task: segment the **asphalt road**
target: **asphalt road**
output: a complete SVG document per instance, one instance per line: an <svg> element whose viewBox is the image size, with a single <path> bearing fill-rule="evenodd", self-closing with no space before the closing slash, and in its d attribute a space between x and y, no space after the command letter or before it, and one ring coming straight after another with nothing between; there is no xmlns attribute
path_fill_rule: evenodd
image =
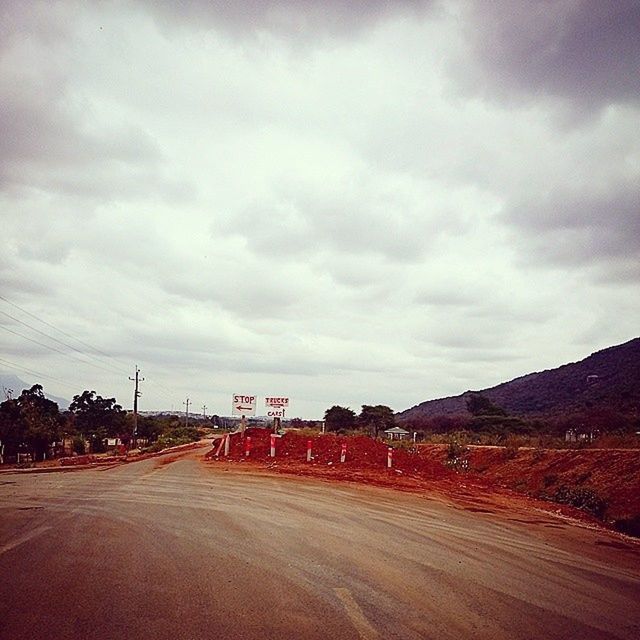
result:
<svg viewBox="0 0 640 640"><path fill-rule="evenodd" d="M399 492L284 478L210 471L193 452L177 459L159 458L109 469L43 474L0 474L0 636L1 640L83 638L108 639L305 639L476 638L499 639L640 638L640 548L608 534L570 525L544 514L487 513Z"/></svg>

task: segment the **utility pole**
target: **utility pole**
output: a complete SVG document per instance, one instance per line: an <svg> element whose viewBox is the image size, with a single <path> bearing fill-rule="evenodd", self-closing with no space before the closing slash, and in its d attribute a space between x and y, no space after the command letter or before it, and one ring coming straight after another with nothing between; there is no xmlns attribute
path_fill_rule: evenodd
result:
<svg viewBox="0 0 640 640"><path fill-rule="evenodd" d="M206 414L207 406L205 405L204 404L202 408L203 412L203 418L207 419L206 418Z"/></svg>
<svg viewBox="0 0 640 640"><path fill-rule="evenodd" d="M140 371L136 364L135 366L135 377L129 377L129 381L130 380L135 382L133 402L133 409L134 419L133 434L132 443L134 448L136 446L137 432L138 408L138 399L141 394L139 391L139 383L145 379L140 377L139 378Z"/></svg>
<svg viewBox="0 0 640 640"><path fill-rule="evenodd" d="M185 427L188 427L189 411L190 399L187 397L186 401L182 403L185 405L186 405L185 422Z"/></svg>

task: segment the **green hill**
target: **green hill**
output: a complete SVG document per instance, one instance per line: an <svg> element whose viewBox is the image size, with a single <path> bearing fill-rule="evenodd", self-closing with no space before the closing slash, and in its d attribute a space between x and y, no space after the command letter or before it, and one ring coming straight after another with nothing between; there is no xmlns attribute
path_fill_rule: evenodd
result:
<svg viewBox="0 0 640 640"><path fill-rule="evenodd" d="M612 415L623 415L637 420L640 410L640 338L635 338L626 343L601 350L578 362L567 364L557 368L529 374L487 389L466 392L457 396L425 401L396 415L400 421L418 418L432 418L444 416L469 416L465 403L470 394L479 393L512 415L530 418L557 418L568 415L608 412Z"/></svg>

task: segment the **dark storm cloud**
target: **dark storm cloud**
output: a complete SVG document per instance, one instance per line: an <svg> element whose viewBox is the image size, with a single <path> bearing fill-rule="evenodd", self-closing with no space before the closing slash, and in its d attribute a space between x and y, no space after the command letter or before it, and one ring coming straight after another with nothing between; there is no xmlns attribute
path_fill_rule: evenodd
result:
<svg viewBox="0 0 640 640"><path fill-rule="evenodd" d="M490 2L479 1L467 6L466 33L470 46L458 69L469 84L488 98L511 99L518 96L536 99L547 96L565 100L578 109L593 111L612 103L638 103L640 98L640 3L636 0L534 0L527 2L515 2L511 0L494 0Z"/></svg>
<svg viewBox="0 0 640 640"><path fill-rule="evenodd" d="M432 4L431 0L325 0L321 2L314 0L253 0L241 2L230 2L226 0L185 0L178 2L171 0L139 0L140 4L150 8L165 27L183 25L193 28L204 28L223 29L238 35L263 31L290 36L294 39L296 35L350 35L367 27L386 17L401 14L420 16L428 6Z"/></svg>
<svg viewBox="0 0 640 640"><path fill-rule="evenodd" d="M640 189L634 180L610 185L608 189L599 190L580 187L557 189L541 196L514 204L506 212L503 219L515 228L526 257L527 251L533 250L526 261L559 264L565 266L575 266L591 264L610 268L620 276L621 266L635 267L632 273L637 273L637 265L640 258Z"/></svg>

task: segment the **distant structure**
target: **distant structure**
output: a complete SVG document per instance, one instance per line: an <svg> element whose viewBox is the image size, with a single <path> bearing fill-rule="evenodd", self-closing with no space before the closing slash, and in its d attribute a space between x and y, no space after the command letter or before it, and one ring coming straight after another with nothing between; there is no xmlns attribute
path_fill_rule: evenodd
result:
<svg viewBox="0 0 640 640"><path fill-rule="evenodd" d="M387 437L392 440L402 440L409 437L410 432L400 427L394 427L384 431Z"/></svg>

